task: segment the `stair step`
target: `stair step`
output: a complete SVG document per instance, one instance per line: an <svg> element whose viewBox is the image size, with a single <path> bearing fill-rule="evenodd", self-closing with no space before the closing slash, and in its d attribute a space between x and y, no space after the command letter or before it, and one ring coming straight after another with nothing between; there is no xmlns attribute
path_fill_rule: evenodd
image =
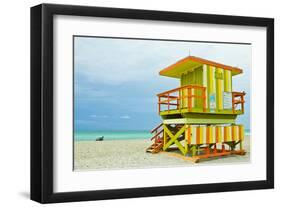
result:
<svg viewBox="0 0 281 207"><path fill-rule="evenodd" d="M163 145L162 141L161 143L159 143L156 145L154 144L150 146L150 147L146 149L146 152L153 153L158 153L161 149Z"/></svg>
<svg viewBox="0 0 281 207"><path fill-rule="evenodd" d="M163 134L164 130L162 126L163 126L163 123L160 123L158 126L151 130L152 135L153 134L150 140L154 140L154 142L151 146L146 149L146 152L155 153L159 152L162 148L163 144Z"/></svg>

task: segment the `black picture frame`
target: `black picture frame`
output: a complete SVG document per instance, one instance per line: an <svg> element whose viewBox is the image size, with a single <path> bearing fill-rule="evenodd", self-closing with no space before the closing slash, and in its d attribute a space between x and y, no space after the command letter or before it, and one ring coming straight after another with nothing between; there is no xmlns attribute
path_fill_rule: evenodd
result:
<svg viewBox="0 0 281 207"><path fill-rule="evenodd" d="M80 201L140 197L204 193L274 188L274 19L265 18L234 16L203 14L143 10L112 8L81 6L46 4L42 4L31 8L31 199L38 202L45 203ZM172 186L107 190L67 192L57 193L53 193L53 99L53 19L54 15L67 15L131 19L154 20L180 22L205 23L210 24L252 26L257 26L266 27L267 42L266 51L266 74L267 110L266 131L267 135L266 140L266 180L260 180L245 182L239 182L208 184L203 184Z"/></svg>

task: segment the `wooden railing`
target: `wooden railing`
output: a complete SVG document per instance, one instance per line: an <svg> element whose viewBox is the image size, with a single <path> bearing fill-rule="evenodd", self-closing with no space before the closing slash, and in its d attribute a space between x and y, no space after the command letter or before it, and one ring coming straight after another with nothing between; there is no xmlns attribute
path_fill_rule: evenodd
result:
<svg viewBox="0 0 281 207"><path fill-rule="evenodd" d="M160 127L161 128L163 124L163 123L161 123L159 124L149 132L151 133L156 132L156 134Z"/></svg>
<svg viewBox="0 0 281 207"><path fill-rule="evenodd" d="M233 113L235 113L237 106L240 105L242 113L244 113L244 104L245 102L244 97L246 94L244 91L242 92L232 92L232 109Z"/></svg>
<svg viewBox="0 0 281 207"><path fill-rule="evenodd" d="M167 109L163 109L169 112L171 110L187 108L190 113L194 107L193 102L196 100L202 100L201 108L204 113L206 110L206 87L201 86L197 85L187 85L185 86L180 87L167 91L166 91L157 95L158 97L158 110L159 114L162 110L161 106L167 106Z"/></svg>
<svg viewBox="0 0 281 207"><path fill-rule="evenodd" d="M163 131L164 133L163 127L163 123L161 123L158 125L150 131L153 135L151 138L151 141L154 140L155 147L157 144L158 143L162 141L161 139L163 138Z"/></svg>

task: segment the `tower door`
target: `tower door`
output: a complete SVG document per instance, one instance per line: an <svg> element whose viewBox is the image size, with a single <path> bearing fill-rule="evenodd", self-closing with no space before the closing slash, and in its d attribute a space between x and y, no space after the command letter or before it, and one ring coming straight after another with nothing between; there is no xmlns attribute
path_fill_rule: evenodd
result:
<svg viewBox="0 0 281 207"><path fill-rule="evenodd" d="M187 72L182 74L181 79L181 86L193 85L202 86L203 84L203 67L201 66L197 68L196 68L192 71ZM192 108L204 109L203 108L203 100L199 98L193 97L192 100L192 104L191 102ZM201 90L195 89L191 89L191 94L197 96L201 96L203 95ZM188 102L187 98L186 98L181 101L181 108L185 108L188 106ZM181 92L181 97L183 97L187 96L188 90L187 92L187 89Z"/></svg>
<svg viewBox="0 0 281 207"><path fill-rule="evenodd" d="M208 107L210 112L216 112L217 106L217 101L216 80L216 71L215 67L211 66L208 65L207 68L207 87L208 85L207 90L208 93L207 98L208 102L207 107Z"/></svg>

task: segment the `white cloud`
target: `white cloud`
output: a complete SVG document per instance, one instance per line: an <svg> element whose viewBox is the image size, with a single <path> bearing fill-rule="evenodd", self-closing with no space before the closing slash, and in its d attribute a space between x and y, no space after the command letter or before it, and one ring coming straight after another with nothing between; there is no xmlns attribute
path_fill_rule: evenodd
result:
<svg viewBox="0 0 281 207"><path fill-rule="evenodd" d="M120 116L121 119L130 119L131 117L127 115L123 115L125 116Z"/></svg>
<svg viewBox="0 0 281 207"><path fill-rule="evenodd" d="M95 115L90 115L91 118L108 118L108 116L106 115L97 115L93 114Z"/></svg>

